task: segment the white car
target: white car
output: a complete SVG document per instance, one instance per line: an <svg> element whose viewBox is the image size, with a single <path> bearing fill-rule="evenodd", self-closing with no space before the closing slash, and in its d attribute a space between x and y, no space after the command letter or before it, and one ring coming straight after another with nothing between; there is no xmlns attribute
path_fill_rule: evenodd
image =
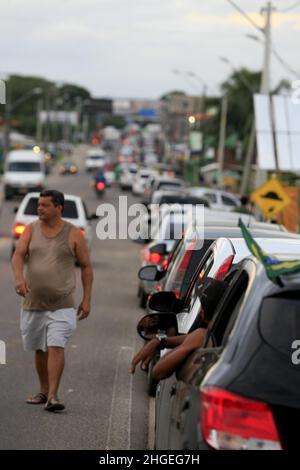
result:
<svg viewBox="0 0 300 470"><path fill-rule="evenodd" d="M152 170L146 169L140 169L137 173L133 179L132 188L133 194L139 196L144 194L144 191L147 181L151 175L155 174Z"/></svg>
<svg viewBox="0 0 300 470"><path fill-rule="evenodd" d="M65 194L65 204L63 214L63 219L73 224L81 230L87 241L89 248L91 247L92 239L92 233L91 220L97 218L96 214L90 215L88 213L85 204L82 199L78 196L67 194ZM25 230L26 225L30 224L38 219L37 210L37 206L40 193L34 192L26 194L16 212L15 219L12 228L12 255L14 251L18 240Z"/></svg>
<svg viewBox="0 0 300 470"><path fill-rule="evenodd" d="M212 277L218 279L223 279L232 266L236 264L248 256L250 256L250 252L243 238L218 238L209 248L203 258L201 264L195 273L199 280L208 277ZM296 235L286 233L286 238L267 238L271 235L267 233L266 238L255 238L256 241L262 249L271 255L278 253L282 255L293 255L295 259L300 259L300 237L296 240ZM188 332L195 321L199 311L200 301L198 296L192 305L189 306L188 310L183 311L177 315L178 327L178 331L184 334ZM187 294L193 298L193 291ZM196 283L193 289L197 288Z"/></svg>
<svg viewBox="0 0 300 470"><path fill-rule="evenodd" d="M43 151L35 152L32 150L15 150L8 153L5 165L3 180L3 187L5 199L11 199L16 194L23 195L31 191L42 191L45 186L45 157Z"/></svg>
<svg viewBox="0 0 300 470"><path fill-rule="evenodd" d="M125 166L120 177L120 186L122 190L128 189L132 189L133 180L138 170L136 164L131 164L133 165Z"/></svg>
<svg viewBox="0 0 300 470"><path fill-rule="evenodd" d="M226 211L231 211L239 207L240 207L240 201L239 197L232 193L220 190L208 188L192 187L193 188L188 188L188 192L194 196L203 197L209 201L211 210L212 209Z"/></svg>
<svg viewBox="0 0 300 470"><path fill-rule="evenodd" d="M94 170L103 169L106 163L107 163L107 159L105 153L102 149L96 148L95 149L89 150L86 157L85 162L85 168L87 172L90 172Z"/></svg>

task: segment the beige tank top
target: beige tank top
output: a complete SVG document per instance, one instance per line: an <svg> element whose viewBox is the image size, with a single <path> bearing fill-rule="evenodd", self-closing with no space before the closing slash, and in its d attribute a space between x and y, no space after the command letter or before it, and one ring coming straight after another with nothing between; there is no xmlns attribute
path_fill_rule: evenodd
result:
<svg viewBox="0 0 300 470"><path fill-rule="evenodd" d="M28 262L26 274L26 280L30 291L23 300L23 310L52 311L65 308L71 308L75 306L73 296L75 288L75 257L69 245L69 240L70 232L73 226L71 223L64 221L64 225L60 232L54 237L47 237L42 233L40 221L36 221L32 226L32 233L31 240L29 245Z"/></svg>

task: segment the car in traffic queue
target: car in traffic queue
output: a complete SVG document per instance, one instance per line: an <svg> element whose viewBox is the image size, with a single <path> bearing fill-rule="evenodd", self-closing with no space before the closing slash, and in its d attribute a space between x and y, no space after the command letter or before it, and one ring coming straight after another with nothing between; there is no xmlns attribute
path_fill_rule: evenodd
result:
<svg viewBox="0 0 300 470"><path fill-rule="evenodd" d="M159 382L156 398L155 450L282 450L296 450L298 446L298 427L300 408L299 388L300 384L299 361L293 360L294 344L300 340L300 273L279 277L273 281L268 278L264 266L255 258L250 255L231 267L224 279L228 286L214 311L213 317L208 326L204 344L189 354L184 361L171 376ZM277 260L294 260L295 254L275 253ZM177 328L177 316L172 314L170 324L175 332ZM198 317L202 304L198 297ZM165 322L164 313L159 316Z"/></svg>
<svg viewBox="0 0 300 470"><path fill-rule="evenodd" d="M134 195L138 196L142 196L149 177L154 174L154 171L150 169L146 168L142 168L138 170L136 174L133 178L132 185L132 191Z"/></svg>
<svg viewBox="0 0 300 470"><path fill-rule="evenodd" d="M4 198L7 200L11 199L16 195L24 195L30 191L42 191L44 188L46 183L45 160L44 151L43 153L38 146L38 151L30 150L15 150L8 153L4 168L3 181Z"/></svg>
<svg viewBox="0 0 300 470"><path fill-rule="evenodd" d="M78 173L78 168L77 164L73 161L72 160L68 160L64 162L59 166L59 173L62 175L68 175L73 174L73 175Z"/></svg>
<svg viewBox="0 0 300 470"><path fill-rule="evenodd" d="M196 232L191 226L186 232L183 238L179 242L173 252L166 268L164 269L159 268L155 265L149 265L140 269L138 276L144 283L148 282L153 288L147 298L146 307L148 313L156 313L155 309L151 308L151 296L158 292L171 292L175 294L175 298L180 300L183 313L178 313L178 326L180 333L186 333L193 324L197 315L198 307L193 305L192 301L193 297L192 292L195 287L197 279L205 276L205 270L207 266L213 268L212 260L212 256L207 255L209 247L213 248L210 252L214 253L213 244L216 240L222 236L226 236L231 239L240 239L241 233L240 228L234 227L223 227L205 226L203 231L200 227ZM270 239L275 237L277 242L279 238L300 241L300 237L295 234L262 229L255 229L251 231L253 237L259 238ZM234 260L230 254L226 260L221 250L220 258L223 263L217 260L216 254L216 265L218 268L216 272L212 270L208 275L210 276L214 275L217 279L222 278L230 268ZM161 355L158 353L154 360L150 364L148 370L148 394L154 397L156 388L157 382L151 375L152 368ZM202 261L205 256L207 259L203 264ZM216 247L214 252L218 253L218 247Z"/></svg>
<svg viewBox="0 0 300 470"><path fill-rule="evenodd" d="M122 171L119 182L121 190L128 190L132 189L132 185L134 180L135 175L137 174L138 168L136 164L132 164L128 165L124 165Z"/></svg>
<svg viewBox="0 0 300 470"><path fill-rule="evenodd" d="M162 299L165 307L169 305L169 311L171 312L172 308L176 308L177 319L179 332L182 334L189 332L197 318L197 308L192 301L197 282L207 277L211 277L221 281L233 266L250 253L244 238L228 238L222 237L217 239L211 244L201 260L195 271L191 282L183 298L179 299L175 292L165 292L163 291L153 294L149 300L149 309L156 311L159 307ZM300 237L294 234L283 238L272 238L276 233L266 234L266 238L255 238L255 240L261 247L265 251L271 254L280 253L289 255L293 253L295 257L300 256Z"/></svg>
<svg viewBox="0 0 300 470"><path fill-rule="evenodd" d="M243 214L231 213L228 212L224 213L204 208L204 220L200 221L200 226L196 227L202 237L206 227L215 227L217 232L217 227L219 227L218 235L221 236L223 229L223 235L225 228L235 227L238 231L233 232L240 235L240 230L238 227L238 221L240 217L252 230L267 230L261 236L267 236L268 232L272 232L272 238L297 238L297 235L287 232L283 226L276 224L265 223L256 221L254 217ZM169 237L166 239L162 236L150 241L145 248L141 250L141 268L150 265L155 265L160 272L164 272L168 265L168 258L175 245L175 240ZM139 305L144 309L148 299L155 288L157 281L161 274L158 274L158 278L152 279L151 275L144 279L139 275L138 296L140 300ZM148 224L148 218L145 222L146 229L150 232ZM189 217L193 217L193 213L190 213ZM148 241L147 236L145 234L145 240ZM180 217L180 213L178 213L178 221ZM195 223L199 225L199 220ZM172 211L172 207L170 207L170 212ZM184 228L188 229L188 225ZM205 237L203 241L205 242Z"/></svg>
<svg viewBox="0 0 300 470"><path fill-rule="evenodd" d="M143 197L143 203L147 205L152 203L152 196L155 191L164 190L175 190L179 191L185 189L186 183L182 180L171 176L167 175L154 175L149 178L145 186Z"/></svg>
<svg viewBox="0 0 300 470"><path fill-rule="evenodd" d="M93 236L91 221L92 220L97 218L96 214L89 214L85 204L81 197L79 196L69 194L65 194L65 204L62 216L63 219L71 223L75 226L80 229L86 240L90 250ZM24 232L26 225L30 224L38 219L37 210L38 200L41 193L33 192L27 194L23 199L18 208L15 208L15 218L13 223L11 232L12 234L12 239L11 254L14 253L17 242Z"/></svg>
<svg viewBox="0 0 300 470"><path fill-rule="evenodd" d="M240 199L235 194L225 191L217 189L208 188L202 187L191 187L187 189L189 193L195 196L202 197L206 198L209 202L212 209L224 211L232 211L240 207Z"/></svg>
<svg viewBox="0 0 300 470"><path fill-rule="evenodd" d="M85 160L85 168L86 172L90 172L95 171L101 169L103 169L105 165L107 162L107 158L105 153L102 148L98 147L93 149L88 150Z"/></svg>

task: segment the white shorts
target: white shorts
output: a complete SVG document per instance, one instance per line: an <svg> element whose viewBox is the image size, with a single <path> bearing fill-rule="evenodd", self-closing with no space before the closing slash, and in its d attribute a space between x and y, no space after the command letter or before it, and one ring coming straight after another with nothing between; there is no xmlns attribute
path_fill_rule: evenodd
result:
<svg viewBox="0 0 300 470"><path fill-rule="evenodd" d="M60 347L65 348L67 341L72 335L76 328L76 310L73 308L67 308L54 311L43 311L21 310L21 317L20 322L24 351L37 350L47 351L48 347Z"/></svg>

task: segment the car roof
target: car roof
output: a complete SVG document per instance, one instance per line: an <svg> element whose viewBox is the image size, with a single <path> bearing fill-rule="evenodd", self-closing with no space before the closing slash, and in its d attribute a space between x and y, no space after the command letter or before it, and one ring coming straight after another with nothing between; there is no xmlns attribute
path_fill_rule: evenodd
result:
<svg viewBox="0 0 300 470"><path fill-rule="evenodd" d="M223 227L211 225L209 226L200 227L200 230L204 232L204 239L217 238L221 236L228 238L241 238L241 231L240 227L230 226ZM300 235L288 232L280 232L278 231L255 228L251 230L251 235L256 238L269 239L269 238L276 239L291 239L300 240ZM193 230L190 227L189 230ZM188 236L188 233L185 235Z"/></svg>
<svg viewBox="0 0 300 470"><path fill-rule="evenodd" d="M31 160L34 161L40 161L44 158L44 154L43 152L39 152L37 153L32 150L17 150L9 152L7 160L8 162L24 160L25 161Z"/></svg>
<svg viewBox="0 0 300 470"><path fill-rule="evenodd" d="M105 156L105 152L100 148L96 148L98 149L92 149L87 151L87 157L92 156L96 156L103 157Z"/></svg>
<svg viewBox="0 0 300 470"><path fill-rule="evenodd" d="M183 180L166 175L157 175L159 176L155 176L155 181L159 182L163 182L170 183L168 182L184 184L185 182Z"/></svg>
<svg viewBox="0 0 300 470"><path fill-rule="evenodd" d="M31 192L26 194L21 202L21 204L28 199L36 197L37 198L41 197L39 192ZM82 201L82 199L80 196L69 194L64 194L64 196L65 200Z"/></svg>
<svg viewBox="0 0 300 470"><path fill-rule="evenodd" d="M201 191L212 194L219 194L231 197L235 199L239 200L240 196L234 193L218 189L209 188L203 187L191 187L187 189L192 192Z"/></svg>
<svg viewBox="0 0 300 470"><path fill-rule="evenodd" d="M290 253L295 255L296 257L299 256L300 261L300 240L291 238L273 238L271 239L267 237L265 238L257 238L256 236L255 241L267 254L274 255L275 253L285 255ZM246 256L250 252L244 239L245 238L232 238L228 237L227 240L230 240L236 252L237 259L241 259Z"/></svg>

